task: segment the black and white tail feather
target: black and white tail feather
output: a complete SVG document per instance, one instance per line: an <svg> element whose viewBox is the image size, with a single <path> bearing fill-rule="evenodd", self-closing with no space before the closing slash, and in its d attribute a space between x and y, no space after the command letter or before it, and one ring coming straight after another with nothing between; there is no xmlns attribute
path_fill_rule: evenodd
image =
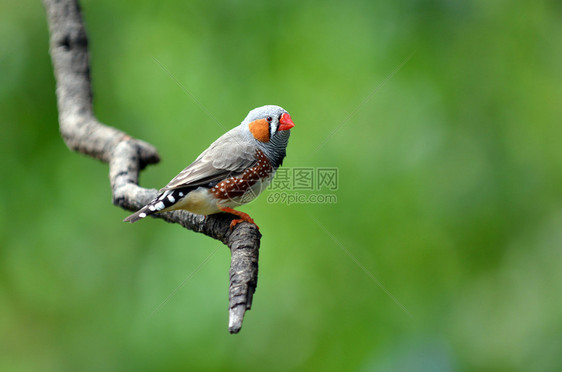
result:
<svg viewBox="0 0 562 372"><path fill-rule="evenodd" d="M133 223L150 215L156 213L164 211L171 207L193 190L193 187L188 187L184 188L181 188L169 190L164 191L155 198L145 206L138 211L124 219L123 221Z"/></svg>

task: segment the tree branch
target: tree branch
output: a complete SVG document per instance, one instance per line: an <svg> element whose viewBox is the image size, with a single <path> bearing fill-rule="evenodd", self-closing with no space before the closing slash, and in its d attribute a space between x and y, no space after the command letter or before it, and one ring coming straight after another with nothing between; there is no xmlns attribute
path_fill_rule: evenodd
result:
<svg viewBox="0 0 562 372"><path fill-rule="evenodd" d="M159 163L159 157L155 148L146 142L134 139L125 133L99 122L93 113L88 44L87 36L77 0L43 0L46 10L50 34L50 53L52 58L57 86L56 93L59 112L59 122L61 134L66 144L71 150L91 156L109 164L111 185L114 204L128 210L135 211L139 209L157 195L157 190L141 188L138 184L139 173L146 165ZM229 291L229 331L236 334L241 329L244 313L251 308L252 298L257 285L258 259L261 234L253 224L240 223L231 231L229 227L233 216L226 214L211 215L207 217L193 214L186 211L175 211L151 215L172 223L177 223L186 228L206 235L220 241L229 247L231 251L230 286Z"/></svg>

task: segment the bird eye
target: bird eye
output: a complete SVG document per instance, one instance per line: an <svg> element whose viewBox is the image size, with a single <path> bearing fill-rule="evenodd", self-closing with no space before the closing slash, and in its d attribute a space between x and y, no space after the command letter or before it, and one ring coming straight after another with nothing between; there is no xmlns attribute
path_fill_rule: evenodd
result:
<svg viewBox="0 0 562 372"><path fill-rule="evenodd" d="M270 122L272 121L272 117L271 116L267 116L266 119L269 123Z"/></svg>

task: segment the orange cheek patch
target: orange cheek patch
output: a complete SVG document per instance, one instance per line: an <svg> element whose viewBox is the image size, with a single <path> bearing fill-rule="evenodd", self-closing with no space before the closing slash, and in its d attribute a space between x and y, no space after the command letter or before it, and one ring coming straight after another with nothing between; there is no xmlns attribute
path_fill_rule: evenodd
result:
<svg viewBox="0 0 562 372"><path fill-rule="evenodd" d="M249 123L249 129L255 139L261 142L269 142L270 138L269 125L266 119L259 119Z"/></svg>

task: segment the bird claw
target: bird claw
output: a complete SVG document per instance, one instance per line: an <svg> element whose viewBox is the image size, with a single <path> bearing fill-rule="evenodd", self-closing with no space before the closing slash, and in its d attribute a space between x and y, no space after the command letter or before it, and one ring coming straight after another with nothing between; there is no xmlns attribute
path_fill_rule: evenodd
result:
<svg viewBox="0 0 562 372"><path fill-rule="evenodd" d="M230 230L232 231L234 227L238 224L242 222L248 222L254 225L259 230L260 230L259 226L255 223L253 219L249 218L250 219L246 219L240 218L242 219L235 219L231 221L230 226Z"/></svg>
<svg viewBox="0 0 562 372"><path fill-rule="evenodd" d="M228 207L224 207L226 208L220 208L222 211L231 214L241 218L232 220L230 224L230 230L232 231L234 227L238 224L242 222L248 222L254 225L259 231L259 227L249 215L243 212L238 211Z"/></svg>

